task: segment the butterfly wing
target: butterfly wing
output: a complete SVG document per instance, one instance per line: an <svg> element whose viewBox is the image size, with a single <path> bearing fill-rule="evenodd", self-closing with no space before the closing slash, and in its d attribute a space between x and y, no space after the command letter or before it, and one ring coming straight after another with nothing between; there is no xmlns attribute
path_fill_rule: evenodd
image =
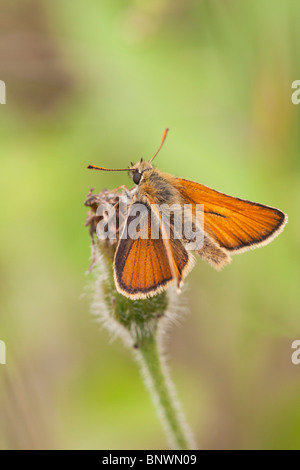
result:
<svg viewBox="0 0 300 470"><path fill-rule="evenodd" d="M206 235L216 244L222 249L233 253L242 252L255 247L266 244L273 240L282 230L287 221L287 217L284 213L277 209L226 195L203 185L183 179L176 178L175 183L177 189L186 204L203 204L204 208L204 230Z"/></svg>
<svg viewBox="0 0 300 470"><path fill-rule="evenodd" d="M178 286L192 266L192 260L181 241L176 239L171 235L169 240L162 239L162 228L159 222L158 238L153 239L151 228L151 215L155 217L149 205L142 204L145 210L142 218L137 213L137 205L141 206L141 203L136 202L131 205L125 225L117 247L114 262L114 271L116 287L120 293L132 299L138 299L150 297L164 290L172 283L177 282ZM133 236L132 229L136 226L139 233L138 239ZM136 217L140 217L138 222Z"/></svg>

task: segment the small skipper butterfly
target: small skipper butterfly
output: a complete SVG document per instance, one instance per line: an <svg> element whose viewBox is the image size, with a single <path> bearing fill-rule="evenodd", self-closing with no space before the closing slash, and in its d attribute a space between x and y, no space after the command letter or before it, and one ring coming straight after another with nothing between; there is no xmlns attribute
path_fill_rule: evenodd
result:
<svg viewBox="0 0 300 470"><path fill-rule="evenodd" d="M157 151L149 161L141 160L127 168L117 169L109 169L89 164L88 169L107 171L127 171L136 186L130 190L124 187L129 201L127 214L122 233L127 233L130 222L134 219L135 207L142 204L146 211L146 219L153 215L158 223L159 237L151 236L152 225L147 224L145 237L127 237L119 236L114 259L114 272L116 288L122 294L131 299L140 299L150 297L164 290L174 282L179 290L184 279L193 266L194 258L185 238L176 237L174 223L171 217L169 236L165 236L167 231L163 217L157 208L161 205L173 206L174 204L181 207L188 205L192 207L193 224L197 224L201 212L204 222L202 226L203 239L201 246L194 250L205 261L218 270L231 262L231 255L268 244L281 232L287 221L287 216L278 209L227 195L200 184L163 173L153 166L152 162L160 150L166 138L169 129L165 129L161 143Z"/></svg>

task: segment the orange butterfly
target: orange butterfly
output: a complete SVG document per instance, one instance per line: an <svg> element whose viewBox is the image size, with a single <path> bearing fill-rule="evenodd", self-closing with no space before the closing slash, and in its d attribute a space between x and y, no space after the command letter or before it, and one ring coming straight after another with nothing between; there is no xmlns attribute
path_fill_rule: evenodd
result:
<svg viewBox="0 0 300 470"><path fill-rule="evenodd" d="M165 290L170 284L175 283L179 289L184 279L193 266L194 259L188 246L188 241L183 235L181 239L176 236L174 220L170 222L168 236L166 236L167 229L164 219L157 208L161 205L180 206L190 205L192 209L191 219L194 227L201 216L204 220L202 227L202 244L195 250L199 256L218 270L231 262L231 254L240 253L252 248L265 245L273 240L282 230L287 221L287 216L279 210L271 207L226 195L200 184L166 174L153 167L152 162L164 143L168 130L166 128L159 148L149 162L141 160L128 168L115 170L91 165L87 168L105 171L128 171L136 186L132 190L125 189L129 204L127 216L119 237L114 260L114 272L116 288L122 294L131 299L140 299L150 297ZM122 236L129 231L131 223L135 220L137 207L142 205L145 209L143 219L139 220L139 232L144 236L134 237ZM153 226L150 220L153 214L158 226L158 237L152 237Z"/></svg>

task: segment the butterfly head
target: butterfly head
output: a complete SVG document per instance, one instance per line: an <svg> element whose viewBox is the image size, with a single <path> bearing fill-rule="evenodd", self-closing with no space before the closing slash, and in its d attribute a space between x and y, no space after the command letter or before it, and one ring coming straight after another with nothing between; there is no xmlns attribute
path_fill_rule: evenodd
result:
<svg viewBox="0 0 300 470"><path fill-rule="evenodd" d="M131 163L131 168L130 166L129 173L131 178L136 185L139 185L142 180L144 172L147 171L154 169L151 163L143 160L142 158L140 161L135 164Z"/></svg>

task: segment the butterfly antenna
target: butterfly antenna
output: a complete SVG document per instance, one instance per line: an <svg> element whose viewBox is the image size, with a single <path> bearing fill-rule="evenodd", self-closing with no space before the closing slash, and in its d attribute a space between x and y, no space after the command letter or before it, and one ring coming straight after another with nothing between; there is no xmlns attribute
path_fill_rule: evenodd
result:
<svg viewBox="0 0 300 470"><path fill-rule="evenodd" d="M88 165L87 168L89 169L105 171L128 171L132 168L115 169L111 169L105 168L99 166L93 165Z"/></svg>
<svg viewBox="0 0 300 470"><path fill-rule="evenodd" d="M169 130L167 127L164 131L162 138L161 144L160 145L158 149L154 155L149 161L149 163L151 163L157 155L161 149L163 145L166 138L167 134Z"/></svg>

